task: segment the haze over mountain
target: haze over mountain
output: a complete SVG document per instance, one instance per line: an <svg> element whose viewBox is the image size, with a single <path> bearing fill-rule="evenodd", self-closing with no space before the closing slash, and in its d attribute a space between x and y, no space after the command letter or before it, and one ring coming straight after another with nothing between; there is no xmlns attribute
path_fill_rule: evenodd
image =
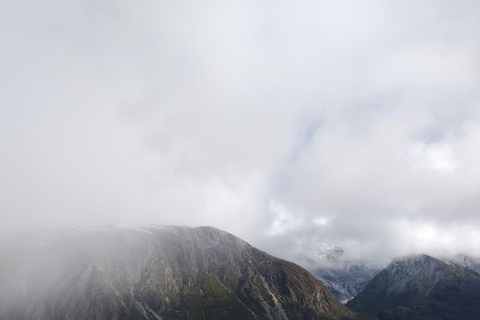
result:
<svg viewBox="0 0 480 320"><path fill-rule="evenodd" d="M188 319L197 320L256 319L275 320L316 319L368 319L344 307L327 288L302 268L292 263L274 257L223 231L209 227L200 228L146 226L135 228L123 228L112 227L70 230L54 234L26 233L13 235L8 242L0 242L0 320L43 319L47 320L66 319L150 319L155 320Z"/></svg>

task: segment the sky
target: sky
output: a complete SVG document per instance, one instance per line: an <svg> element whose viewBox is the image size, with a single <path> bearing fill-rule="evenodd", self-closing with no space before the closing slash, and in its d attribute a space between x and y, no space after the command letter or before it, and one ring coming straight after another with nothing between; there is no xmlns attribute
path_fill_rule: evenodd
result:
<svg viewBox="0 0 480 320"><path fill-rule="evenodd" d="M232 233L273 254L305 265L318 259L324 249L341 244L350 256L384 260L406 252L463 252L480 256L480 32L480 1L309 1L249 1L80 0L0 1L0 233L23 228L62 227L89 225L150 223L197 226L210 225Z"/></svg>

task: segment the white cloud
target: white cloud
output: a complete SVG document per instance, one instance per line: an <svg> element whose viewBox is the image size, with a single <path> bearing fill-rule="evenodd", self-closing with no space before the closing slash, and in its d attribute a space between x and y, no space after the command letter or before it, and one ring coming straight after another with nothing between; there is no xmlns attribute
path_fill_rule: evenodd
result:
<svg viewBox="0 0 480 320"><path fill-rule="evenodd" d="M270 212L273 214L273 221L270 226L267 233L270 236L275 236L282 235L294 231L302 226L304 222L302 218L298 213L292 212L279 203L271 200L269 207Z"/></svg>
<svg viewBox="0 0 480 320"><path fill-rule="evenodd" d="M414 169L423 169L432 170L441 173L454 173L458 165L455 159L451 146L448 144L443 143L439 144L427 144L420 142L415 142L409 149L408 156Z"/></svg>
<svg viewBox="0 0 480 320"><path fill-rule="evenodd" d="M327 226L329 223L329 219L325 217L316 217L318 218L314 218L313 222L315 225L322 226Z"/></svg>

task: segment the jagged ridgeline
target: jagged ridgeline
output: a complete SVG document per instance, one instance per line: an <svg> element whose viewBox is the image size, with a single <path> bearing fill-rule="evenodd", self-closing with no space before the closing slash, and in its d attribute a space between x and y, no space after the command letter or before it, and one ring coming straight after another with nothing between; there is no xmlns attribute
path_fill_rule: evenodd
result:
<svg viewBox="0 0 480 320"><path fill-rule="evenodd" d="M128 228L105 228L87 231L76 230L33 238L31 234L15 235L2 242L0 262L0 319L98 319L236 319L240 320L257 319L359 319L364 318L343 306L329 290L302 268L292 263L274 257L253 247L231 234L209 227L194 228L149 226L136 229Z"/></svg>

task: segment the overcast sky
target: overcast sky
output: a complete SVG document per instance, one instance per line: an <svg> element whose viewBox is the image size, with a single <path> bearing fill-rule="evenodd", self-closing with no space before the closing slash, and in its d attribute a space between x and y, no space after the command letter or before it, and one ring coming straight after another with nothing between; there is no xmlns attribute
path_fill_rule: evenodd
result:
<svg viewBox="0 0 480 320"><path fill-rule="evenodd" d="M0 222L2 233L13 228L122 223L150 223L214 226L236 234L259 248L303 264L325 246L342 245L353 256L390 257L411 251L449 250L480 254L480 1L257 1L146 1L78 0L14 1L0 0Z"/></svg>

